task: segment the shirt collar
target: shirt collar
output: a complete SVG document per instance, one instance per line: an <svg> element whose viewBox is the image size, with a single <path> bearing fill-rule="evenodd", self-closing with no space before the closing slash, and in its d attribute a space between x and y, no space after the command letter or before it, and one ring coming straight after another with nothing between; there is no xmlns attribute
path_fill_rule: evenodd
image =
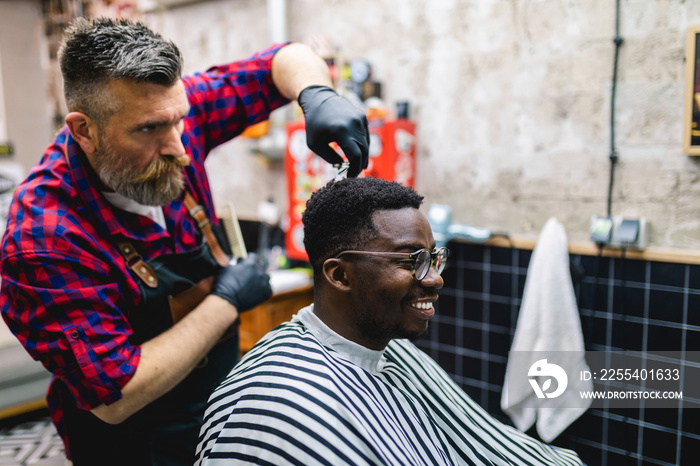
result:
<svg viewBox="0 0 700 466"><path fill-rule="evenodd" d="M163 212L163 208L159 206L143 205L134 200L113 191L103 191L102 194L109 203L123 210L147 217L159 224L163 229L167 229Z"/></svg>
<svg viewBox="0 0 700 466"><path fill-rule="evenodd" d="M343 337L327 326L313 311L314 305L312 304L300 310L294 317L292 321L300 321L310 332L316 336L323 345L335 351L345 359L361 367L371 373L375 374L381 372L386 361L384 357L384 350L379 351L370 349Z"/></svg>

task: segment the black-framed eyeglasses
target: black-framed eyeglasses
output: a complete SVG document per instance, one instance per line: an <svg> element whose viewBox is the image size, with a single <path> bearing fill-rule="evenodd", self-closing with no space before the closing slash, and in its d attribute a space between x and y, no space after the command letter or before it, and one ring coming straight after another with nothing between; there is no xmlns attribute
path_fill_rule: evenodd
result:
<svg viewBox="0 0 700 466"><path fill-rule="evenodd" d="M438 273L441 274L445 267L449 251L446 247L442 247L432 251L428 249L423 249L410 253L371 251L347 250L336 255L336 259L345 254L360 254L401 258L412 261L412 274L415 280L420 281L424 279L427 275L431 266L435 267Z"/></svg>

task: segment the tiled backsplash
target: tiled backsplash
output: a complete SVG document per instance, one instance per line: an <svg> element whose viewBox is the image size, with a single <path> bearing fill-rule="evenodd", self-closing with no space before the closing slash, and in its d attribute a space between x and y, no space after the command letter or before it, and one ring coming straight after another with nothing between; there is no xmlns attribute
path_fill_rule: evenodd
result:
<svg viewBox="0 0 700 466"><path fill-rule="evenodd" d="M508 353L516 323L532 251L452 242L449 246L452 252L447 268L443 274L445 282L429 334L416 343L440 363L471 396L493 415L505 422L511 422L499 407ZM700 266L592 256L570 255L571 268L587 350L687 351L700 351ZM687 409L590 409L552 443L576 450L589 465L676 465L697 464L700 450L700 411ZM533 428L529 433L536 436Z"/></svg>

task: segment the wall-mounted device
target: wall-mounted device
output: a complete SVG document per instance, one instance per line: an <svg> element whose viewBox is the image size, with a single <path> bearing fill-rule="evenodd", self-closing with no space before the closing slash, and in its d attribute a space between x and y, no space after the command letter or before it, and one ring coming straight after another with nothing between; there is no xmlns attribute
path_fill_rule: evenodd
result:
<svg viewBox="0 0 700 466"><path fill-rule="evenodd" d="M495 233L488 229L457 224L452 224L452 209L449 205L433 204L430 208L427 216L432 229L437 248L446 246L449 241L456 238L464 239L471 242L482 243L490 239L495 236L507 237L509 235L502 233Z"/></svg>
<svg viewBox="0 0 700 466"><path fill-rule="evenodd" d="M648 243L649 226L644 218L625 218L618 216L611 217L593 216L591 220L590 240L601 246L613 248L621 248L639 250L644 249Z"/></svg>

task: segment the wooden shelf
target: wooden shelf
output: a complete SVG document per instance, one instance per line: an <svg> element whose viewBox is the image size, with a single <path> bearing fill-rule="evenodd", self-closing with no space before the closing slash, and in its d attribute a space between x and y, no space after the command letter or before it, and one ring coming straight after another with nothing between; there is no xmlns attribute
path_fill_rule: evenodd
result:
<svg viewBox="0 0 700 466"><path fill-rule="evenodd" d="M0 419L5 419L15 417L24 414L48 408L47 407L46 399L42 398L31 401L25 402L19 405L8 407L0 410Z"/></svg>
<svg viewBox="0 0 700 466"><path fill-rule="evenodd" d="M313 302L313 287L309 285L302 288L277 294L264 303L251 310L241 314L240 319L239 335L241 352L244 353L250 350L258 340L271 330L281 324L290 320L293 315Z"/></svg>
<svg viewBox="0 0 700 466"><path fill-rule="evenodd" d="M625 259L643 260L661 262L677 263L697 265L700 264L700 251L692 250L650 247L640 251L626 249L624 255ZM514 237L510 240L503 238L495 238L483 244L490 246L533 250L537 242L537 238L525 237ZM569 254L596 256L600 254L599 248L593 242L569 242ZM602 257L622 257L622 252L620 249L608 248L603 248L602 253Z"/></svg>

